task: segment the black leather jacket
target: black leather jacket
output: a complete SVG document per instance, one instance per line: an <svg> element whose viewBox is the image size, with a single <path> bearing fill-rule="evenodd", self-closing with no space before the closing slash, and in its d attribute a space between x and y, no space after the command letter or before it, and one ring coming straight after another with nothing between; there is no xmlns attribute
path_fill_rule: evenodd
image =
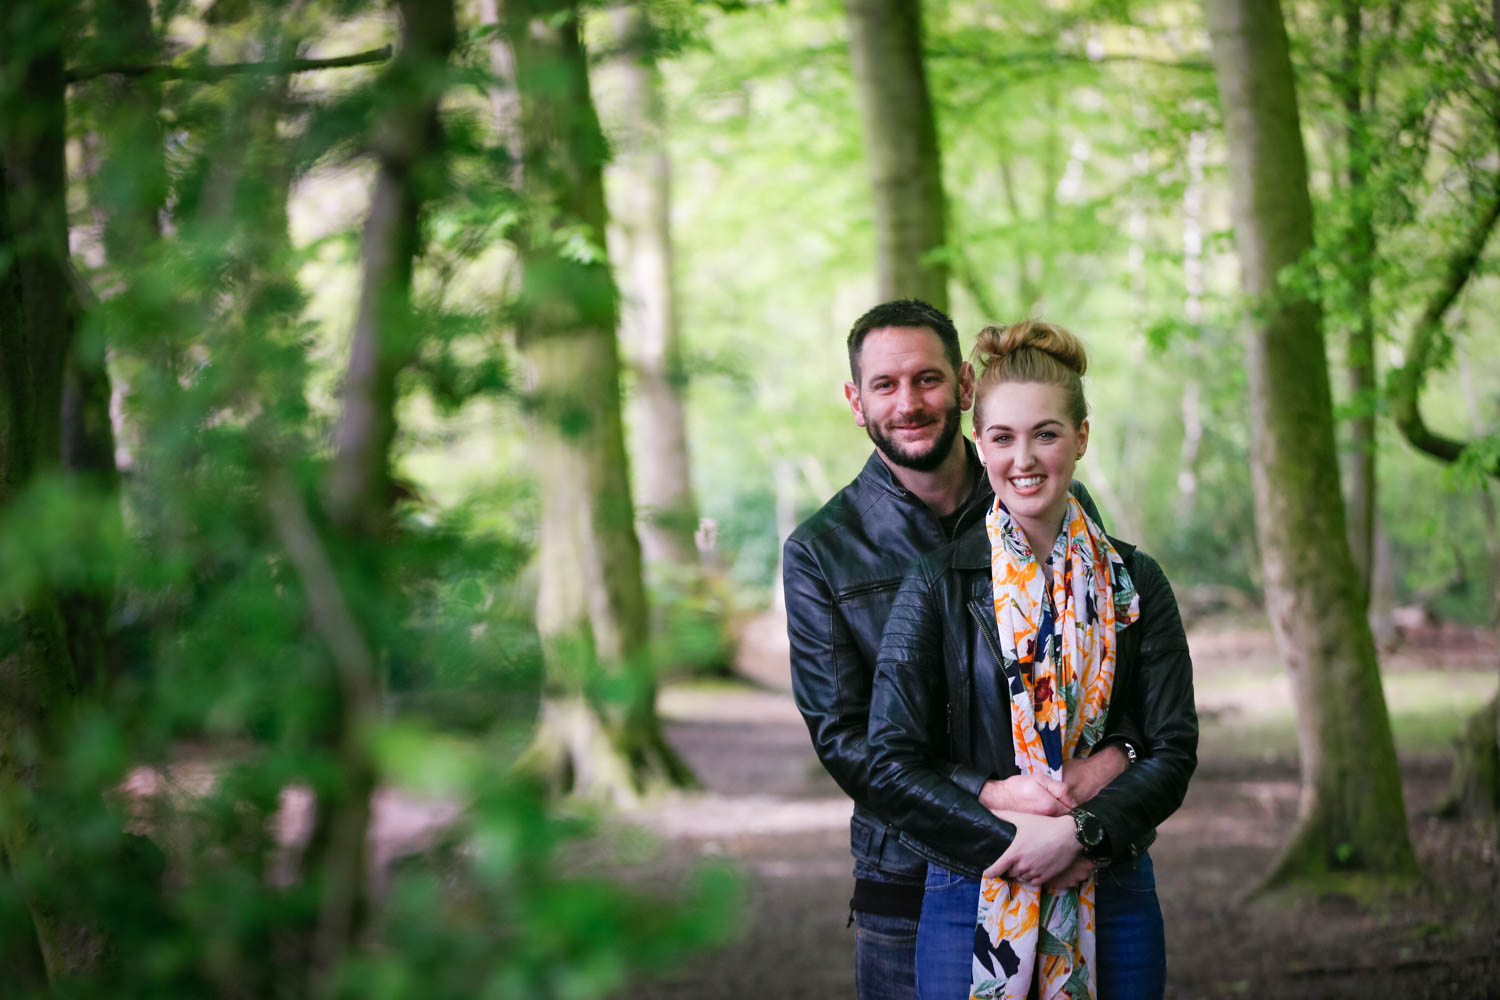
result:
<svg viewBox="0 0 1500 1000"><path fill-rule="evenodd" d="M872 453L860 474L790 535L783 550L783 579L794 696L822 765L856 804L851 824L851 850L855 857L892 874L921 877L926 864L870 806L867 737L871 690L880 639L902 579L917 559L951 541L937 515L897 480L878 453ZM963 441L976 487L956 512L953 538L975 523L981 526L993 493L972 444ZM990 774L955 764L942 772L945 779L974 798ZM1099 518L1087 491L1075 482L1075 491L1091 517Z"/></svg>
<svg viewBox="0 0 1500 1000"><path fill-rule="evenodd" d="M993 604L989 539L981 521L914 566L895 599L880 651L870 710L871 793L875 805L929 857L954 870L975 877L1007 849L1016 829L981 806L969 786L952 781L954 771L985 773L1001 779L1017 773L1010 737L1008 688L1003 679ZM1133 858L1154 839L1154 829L1180 805L1196 763L1197 730L1190 657L1175 598L1157 562L1131 545L1111 539L1123 558L1140 597L1140 618L1121 632L1108 728L1122 710L1140 723L1144 754L1085 806L1102 822L1114 860Z"/></svg>

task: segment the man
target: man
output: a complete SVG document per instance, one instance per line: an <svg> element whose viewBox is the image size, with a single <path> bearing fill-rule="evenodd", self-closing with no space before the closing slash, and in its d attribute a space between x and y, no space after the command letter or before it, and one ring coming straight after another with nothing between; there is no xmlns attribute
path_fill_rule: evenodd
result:
<svg viewBox="0 0 1500 1000"><path fill-rule="evenodd" d="M784 547L784 583L794 694L822 764L855 803L850 829L855 881L850 917L856 926L856 986L860 1000L907 1000L915 996L914 969L917 919L920 913L926 865L915 841L906 840L869 807L866 738L872 680L885 620L906 569L913 561L982 519L994 496L972 445L960 435L961 414L973 404L974 372L961 356L956 328L945 313L919 300L898 300L877 305L855 323L847 339L851 373L844 392L857 426L863 427L876 448L859 475L791 534ZM1126 749L1116 741L1067 775L1067 787L1041 779L1021 789L954 765L950 777L990 808L1062 812L1089 797L1127 766ZM1099 520L1087 492L1076 490L1089 515Z"/></svg>

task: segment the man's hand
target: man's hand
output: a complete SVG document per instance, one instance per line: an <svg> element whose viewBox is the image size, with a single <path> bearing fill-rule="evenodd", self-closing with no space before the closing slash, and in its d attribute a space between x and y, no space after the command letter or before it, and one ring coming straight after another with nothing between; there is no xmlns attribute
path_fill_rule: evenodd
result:
<svg viewBox="0 0 1500 1000"><path fill-rule="evenodd" d="M1048 892L1057 893L1073 888L1084 882L1094 869L1093 863L1086 857L1080 856L1059 874L1049 879L1045 887Z"/></svg>
<svg viewBox="0 0 1500 1000"><path fill-rule="evenodd" d="M991 779L982 786L979 796L979 803L996 814L1005 811L1025 813L1043 816L1062 816L1079 804L1070 793L1068 788L1063 782L1044 775L1018 774L1001 781Z"/></svg>
<svg viewBox="0 0 1500 1000"><path fill-rule="evenodd" d="M1087 757L1071 759L1063 762L1062 772L1067 791L1077 804L1086 803L1129 766L1129 758L1119 744L1110 744Z"/></svg>
<svg viewBox="0 0 1500 1000"><path fill-rule="evenodd" d="M1074 820L1069 816L1040 816L1018 812L997 813L1000 818L1015 825L1017 833L1008 849L984 871L984 876L1012 878L1029 885L1047 883L1067 870L1081 855L1081 846L1076 837Z"/></svg>

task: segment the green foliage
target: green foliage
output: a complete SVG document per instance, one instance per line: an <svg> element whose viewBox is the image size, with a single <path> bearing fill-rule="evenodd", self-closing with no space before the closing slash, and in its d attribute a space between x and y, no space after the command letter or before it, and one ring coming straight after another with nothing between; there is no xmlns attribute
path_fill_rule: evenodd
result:
<svg viewBox="0 0 1500 1000"><path fill-rule="evenodd" d="M78 168L79 221L102 220L102 233L80 258L83 278L100 293L83 316L80 351L108 360L119 394L118 446L126 459L118 494L62 473L34 478L0 512L0 657L8 670L39 609L56 594L113 593L109 637L117 661L95 676L57 650L49 669L72 669L68 703L49 704L35 723L0 734L0 965L44 947L54 966L46 989L4 984L6 996L110 997L271 996L577 997L601 995L729 934L738 887L724 872L704 871L670 893L624 888L572 859L597 833L508 769L532 731L543 678L529 573L535 524L533 488L507 463L434 485L424 454L453 444L454 426L485 412L510 439L522 438L513 361L502 330L515 305L501 280L523 204L507 182L510 162L476 112L492 79L473 58L455 67L344 70L315 80L254 72L152 83L148 90L110 79L80 85L70 104L70 128L88 154ZM399 379L399 464L382 535L342 532L323 514L323 490L333 466L351 297L324 297L364 255L358 209L308 221L299 195L339 200L338 182L362 167L394 100L418 90L450 94L443 150L413 172L425 204L412 314L394 327L414 357ZM304 48L390 41L384 11L366 3L215 4L201 20L181 4L156 6L179 66L283 58ZM341 874L334 822L372 785L377 787L372 896L352 947L329 938L329 911ZM368 651L385 697L362 716L347 678L348 636L329 623L329 607L346 610L355 646ZM96 30L72 50L78 64L156 59ZM686 619L671 634L700 660L721 656ZM406 840L377 817L403 809L429 832ZM125 97L138 102L128 123L114 114Z"/></svg>

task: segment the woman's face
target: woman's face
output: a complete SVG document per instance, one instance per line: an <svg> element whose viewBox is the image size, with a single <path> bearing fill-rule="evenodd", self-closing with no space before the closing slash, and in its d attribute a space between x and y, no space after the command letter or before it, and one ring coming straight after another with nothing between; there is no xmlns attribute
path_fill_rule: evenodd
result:
<svg viewBox="0 0 1500 1000"><path fill-rule="evenodd" d="M1067 413L1063 387L1033 383L1004 383L988 388L978 407L983 424L976 430L976 442L994 491L1023 529L1037 556L1045 556L1060 528L1076 463L1085 451L1088 438L1088 420L1075 427Z"/></svg>

